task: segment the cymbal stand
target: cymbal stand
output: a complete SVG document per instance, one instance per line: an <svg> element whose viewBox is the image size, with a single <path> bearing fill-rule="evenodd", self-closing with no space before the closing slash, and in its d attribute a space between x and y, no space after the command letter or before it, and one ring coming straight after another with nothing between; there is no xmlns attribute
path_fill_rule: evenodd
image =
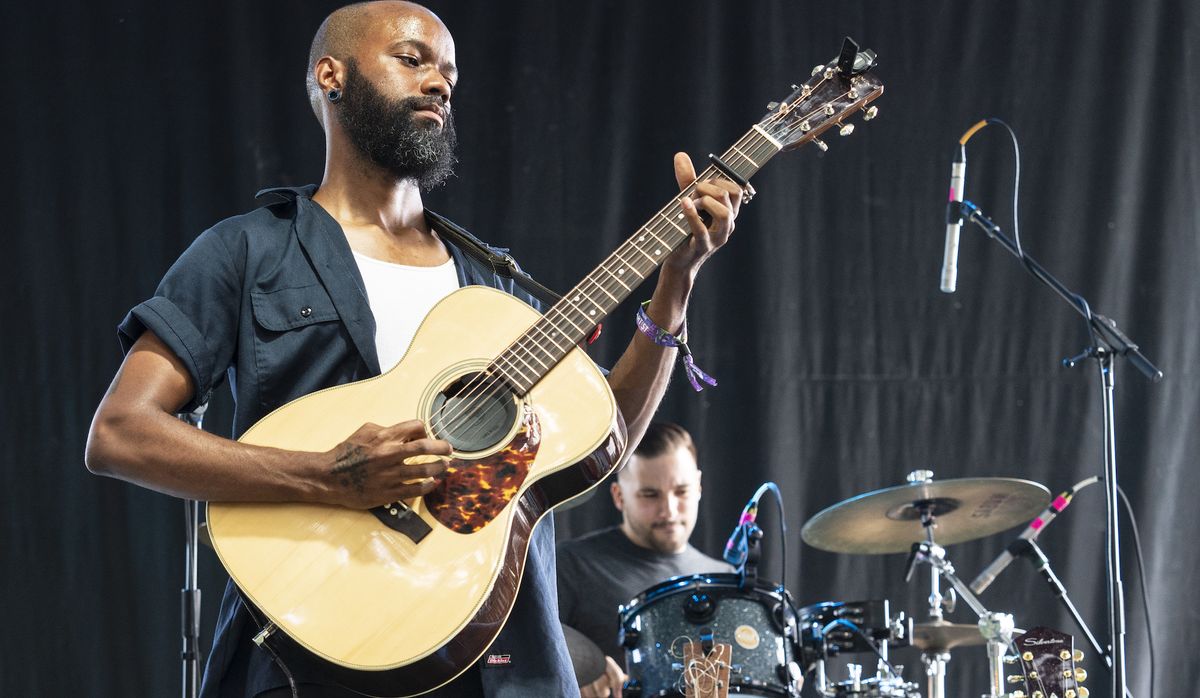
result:
<svg viewBox="0 0 1200 698"><path fill-rule="evenodd" d="M910 560L910 577L912 566L921 561L930 564L933 589L930 598L931 603L931 616L936 620L942 620L941 598L937 579L943 576L978 617L980 632L987 641L989 661L990 691L984 698L1004 698L1008 695L1004 687L1004 657L1011 643L1015 622L1010 614L996 613L987 610L964 582L956 576L953 566L945 557L945 550L932 541L932 521L926 527L928 541L914 544ZM949 651L937 650L931 658L928 652L922 655L929 677L929 698L945 698L945 666L949 659ZM932 607L936 598L939 607ZM921 517L924 524L926 516L924 512Z"/></svg>
<svg viewBox="0 0 1200 698"><path fill-rule="evenodd" d="M943 621L943 609L948 607L951 611L956 602L951 591L950 599L941 594L941 576L940 571L945 562L945 550L934 541L934 529L936 525L936 516L933 511L932 503L917 503L917 507L926 536L926 542L914 544L907 563L906 582L911 580L917 562L930 562L930 574L929 617L934 621ZM925 663L928 685L928 698L945 698L945 678L947 665L951 658L948 650L939 649L932 651L923 651L921 660ZM931 478L932 474L927 471L918 471L911 474L908 478L910 482Z"/></svg>

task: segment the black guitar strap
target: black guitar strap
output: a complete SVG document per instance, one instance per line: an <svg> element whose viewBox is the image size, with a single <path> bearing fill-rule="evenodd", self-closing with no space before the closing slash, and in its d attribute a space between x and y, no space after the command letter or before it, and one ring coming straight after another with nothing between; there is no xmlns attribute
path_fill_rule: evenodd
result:
<svg viewBox="0 0 1200 698"><path fill-rule="evenodd" d="M516 284L549 307L561 300L561 295L539 283L520 267L507 249L494 247L483 242L465 229L435 212L426 209L427 218L438 233L451 239L466 253L478 261L488 265L497 273L504 277L512 279Z"/></svg>

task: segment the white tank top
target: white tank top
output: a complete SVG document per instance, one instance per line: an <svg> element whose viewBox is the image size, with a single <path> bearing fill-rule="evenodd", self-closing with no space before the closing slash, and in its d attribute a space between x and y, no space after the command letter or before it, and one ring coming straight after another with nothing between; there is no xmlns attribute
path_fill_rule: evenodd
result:
<svg viewBox="0 0 1200 698"><path fill-rule="evenodd" d="M435 304L460 287L453 258L436 267L419 267L396 264L379 260L354 252L354 256L366 287L368 301L376 322L375 342L381 369L385 373L397 364L409 347L419 325Z"/></svg>

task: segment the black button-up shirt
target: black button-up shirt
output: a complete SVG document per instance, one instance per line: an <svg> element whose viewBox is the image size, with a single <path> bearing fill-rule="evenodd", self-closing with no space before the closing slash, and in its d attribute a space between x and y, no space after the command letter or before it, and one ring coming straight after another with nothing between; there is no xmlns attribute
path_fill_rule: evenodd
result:
<svg viewBox="0 0 1200 698"><path fill-rule="evenodd" d="M214 387L227 377L235 399L234 438L272 410L292 400L319 390L381 374L374 340L375 323L359 270L340 225L310 198L317 188L311 187L267 189L258 194L278 196L278 202L221 222L200 235L165 275L153 297L133 308L119 326L119 337L126 352L145 329L153 332L182 360L197 390L184 411L191 411L208 400ZM488 696L570 695L578 692L557 617L552 516L534 528L523 582L508 622L488 653L508 655L510 663L473 669L455 681L445 695L478 695L480 684ZM249 643L254 630L231 581L226 589L201 694L206 697L250 696L288 683L264 651ZM501 289L540 309L540 304L527 293L442 237L456 265L460 285L483 285ZM297 681L322 683L318 668L288 664Z"/></svg>

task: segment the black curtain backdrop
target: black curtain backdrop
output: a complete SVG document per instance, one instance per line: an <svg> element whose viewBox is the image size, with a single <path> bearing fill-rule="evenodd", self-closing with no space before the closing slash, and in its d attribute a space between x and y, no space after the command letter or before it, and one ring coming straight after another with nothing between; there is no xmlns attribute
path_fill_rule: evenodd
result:
<svg viewBox="0 0 1200 698"><path fill-rule="evenodd" d="M1015 2L448 2L434 4L456 37L462 78L455 100L462 145L457 177L429 197L430 204L496 244L511 246L528 269L553 288L567 289L673 195L671 154L721 152L850 35L880 55L880 116L821 153L811 147L777 157L755 181L760 196L741 215L733 241L704 267L690 310L694 354L721 386L695 395L679 376L660 413L692 429L700 448L706 490L694 542L717 553L746 498L766 479L779 483L786 501L788 585L802 603L884 597L918 619L925 617L926 575L903 582L904 556L838 556L803 545L798 530L817 511L852 496L901 483L907 471L928 467L940 478L1003 476L1033 479L1056 492L1103 468L1101 396L1095 367L1061 368L1088 341L1080 318L977 229L964 229L958 294L938 292L949 163L960 133L986 115L1006 119L1021 138L1021 237L1030 254L1122 327L1167 374L1158 386L1118 364L1117 416L1120 481L1135 507L1144 550L1160 697L1196 696L1198 481L1200 266L1200 121L1200 6L1187 0ZM179 593L183 570L183 506L175 499L86 473L82 457L89 420L120 361L114 328L128 308L151 294L164 270L199 232L221 218L249 210L258 187L319 181L324 147L302 86L311 35L333 2L68 2L3 9L6 243L2 272L5 339L0 343L3 494L0 540L0 693L7 696L169 696L179 692ZM1103 489L1094 486L1040 539L1086 619L1106 636ZM989 127L969 143L968 195L1011 232L1014 156L1006 133ZM1079 634L1029 566L1018 562L982 598L992 608L1014 613L1020 626L1046 624ZM1125 527L1129 670L1134 696L1148 697L1149 659L1132 539ZM949 672L952 696L986 693L985 652L974 647L955 653ZM583 505L557 516L561 538L616 520L603 489ZM949 547L951 561L969 580L1015 532ZM634 328L630 307L613 315L593 353L604 364L615 360ZM207 549L201 559L206 650L224 574ZM781 575L776 513L764 505L765 576ZM205 427L226 434L232 407L226 392L214 400ZM1091 695L1108 697L1106 671L1088 650ZM897 652L910 680L925 682L917 652ZM951 619L973 622L964 603Z"/></svg>

